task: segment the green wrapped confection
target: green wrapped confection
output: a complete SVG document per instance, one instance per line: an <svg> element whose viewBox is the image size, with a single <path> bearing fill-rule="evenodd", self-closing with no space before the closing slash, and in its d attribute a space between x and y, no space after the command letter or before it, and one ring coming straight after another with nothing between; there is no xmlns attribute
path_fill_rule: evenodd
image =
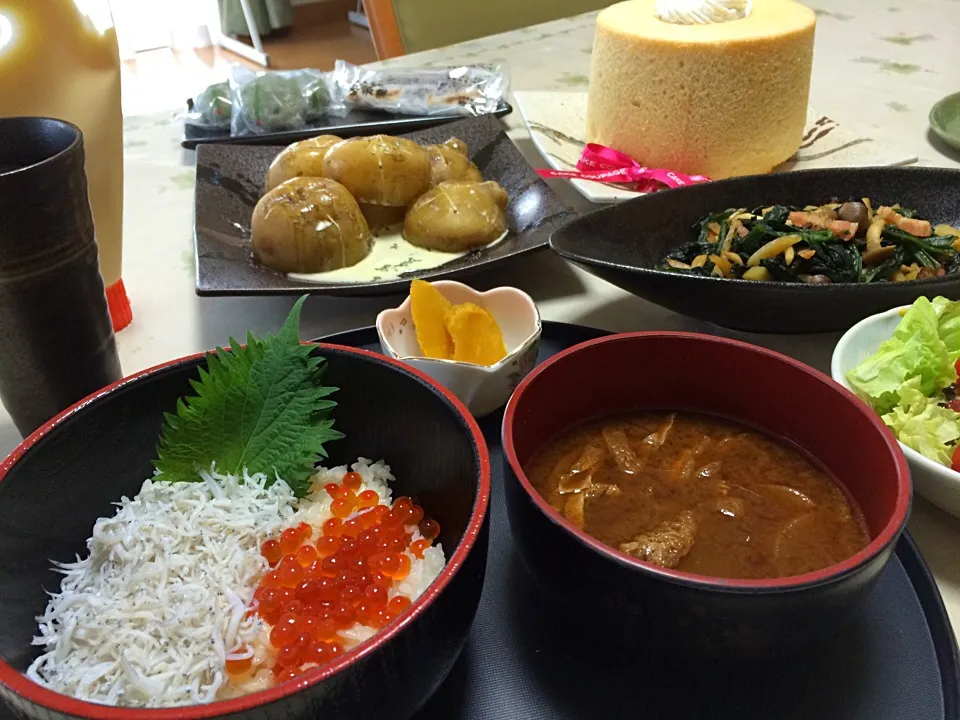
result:
<svg viewBox="0 0 960 720"><path fill-rule="evenodd" d="M229 126L231 122L231 113L232 107L229 83L225 81L220 83L213 84L197 95L194 101L193 110L197 117L200 125L212 127L221 126Z"/></svg>
<svg viewBox="0 0 960 720"><path fill-rule="evenodd" d="M240 103L235 113L234 124L242 127L244 132L233 134L254 134L299 128L305 125L307 103L296 80L277 73L265 73L240 86Z"/></svg>

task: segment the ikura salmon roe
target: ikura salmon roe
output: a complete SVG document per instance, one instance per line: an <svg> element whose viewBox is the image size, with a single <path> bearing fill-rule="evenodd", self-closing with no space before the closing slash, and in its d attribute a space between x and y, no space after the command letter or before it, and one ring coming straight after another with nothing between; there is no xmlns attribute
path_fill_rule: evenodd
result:
<svg viewBox="0 0 960 720"><path fill-rule="evenodd" d="M300 565L304 567L309 567L319 556L317 549L313 545L304 544L296 551L296 558Z"/></svg>
<svg viewBox="0 0 960 720"><path fill-rule="evenodd" d="M411 598L397 592L395 585L410 574L413 558L420 558L438 535L441 528L409 497L398 497L392 506L381 504L378 492L363 489L362 476L348 472L341 483L329 483L323 487L330 498L331 517L318 529L305 522L282 531L278 539L265 540L260 551L271 567L254 593L256 613L270 626L269 642L277 650L272 674L277 682L295 678L308 666L325 664L344 652L340 634L359 624L379 631L411 606ZM231 660L231 674L243 674L253 665ZM420 537L412 539L419 527Z"/></svg>
<svg viewBox="0 0 960 720"><path fill-rule="evenodd" d="M276 663L282 667L291 667L295 666L299 667L301 663L301 649L296 645L287 645L279 649L276 656Z"/></svg>
<svg viewBox="0 0 960 720"><path fill-rule="evenodd" d="M359 473L351 471L351 472L346 473L342 481L343 486L355 492L361 487L363 480Z"/></svg>
<svg viewBox="0 0 960 720"><path fill-rule="evenodd" d="M338 536L329 536L325 535L318 539L316 546L317 553L320 558L325 558L336 553L340 546L340 540Z"/></svg>
<svg viewBox="0 0 960 720"><path fill-rule="evenodd" d="M363 530L363 526L361 521L357 518L352 518L345 521L342 525L342 535L356 538Z"/></svg>
<svg viewBox="0 0 960 720"><path fill-rule="evenodd" d="M430 518L425 518L420 522L419 527L420 532L423 537L432 541L439 535L440 527L436 521Z"/></svg>
<svg viewBox="0 0 960 720"><path fill-rule="evenodd" d="M353 491L346 486L334 483L329 483L323 487L331 498L335 499L348 496L353 495Z"/></svg>
<svg viewBox="0 0 960 720"><path fill-rule="evenodd" d="M225 665L226 672L232 675L240 675L246 673L251 669L253 662L252 656L240 659L227 659Z"/></svg>
<svg viewBox="0 0 960 720"><path fill-rule="evenodd" d="M295 528L287 528L281 534L279 544L284 556L295 551L300 546L301 542L300 536Z"/></svg>
<svg viewBox="0 0 960 720"><path fill-rule="evenodd" d="M264 542L261 547L261 553L270 565L272 567L278 563L284 554L279 542L273 539L269 539Z"/></svg>
<svg viewBox="0 0 960 720"><path fill-rule="evenodd" d="M275 671L274 676L277 682L280 683L295 679L301 674L299 668L293 667L283 667L278 665L277 667L282 669L278 675Z"/></svg>
<svg viewBox="0 0 960 720"><path fill-rule="evenodd" d="M412 565L411 561L408 555L404 554L400 554L399 557L400 561L400 565L397 571L388 576L397 581L401 580L407 577L411 569Z"/></svg>
<svg viewBox="0 0 960 720"><path fill-rule="evenodd" d="M346 497L339 497L331 501L330 510L334 517L342 519L346 518L352 513L356 502Z"/></svg>
<svg viewBox="0 0 960 720"><path fill-rule="evenodd" d="M422 559L424 555L424 551L431 545L431 541L425 538L421 538L411 543L410 550L415 557Z"/></svg>
<svg viewBox="0 0 960 720"><path fill-rule="evenodd" d="M379 496L375 490L363 490L358 496L358 506L363 509L373 508L379 504Z"/></svg>
<svg viewBox="0 0 960 720"><path fill-rule="evenodd" d="M387 607L389 611L398 615L410 607L412 601L406 596L402 595L398 595L389 600Z"/></svg>

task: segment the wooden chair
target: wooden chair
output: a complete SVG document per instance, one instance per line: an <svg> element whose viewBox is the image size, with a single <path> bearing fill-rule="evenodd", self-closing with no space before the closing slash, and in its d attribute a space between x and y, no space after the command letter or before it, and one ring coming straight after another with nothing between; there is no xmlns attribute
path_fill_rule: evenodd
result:
<svg viewBox="0 0 960 720"><path fill-rule="evenodd" d="M608 6L617 0L363 0L378 58L384 59L452 44L595 10Z"/></svg>

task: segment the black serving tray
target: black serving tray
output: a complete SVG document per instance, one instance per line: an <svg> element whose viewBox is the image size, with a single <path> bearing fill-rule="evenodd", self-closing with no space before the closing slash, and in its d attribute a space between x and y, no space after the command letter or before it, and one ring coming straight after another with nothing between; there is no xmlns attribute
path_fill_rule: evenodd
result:
<svg viewBox="0 0 960 720"><path fill-rule="evenodd" d="M211 129L185 123L181 147L194 150L198 145L209 143L243 145L285 145L322 134L333 134L344 138L362 135L385 134L400 134L437 126L465 118L459 115L429 116L402 115L366 110L353 110L343 117L330 117L302 129L247 136L234 137L220 129ZM512 113L513 109L509 103L502 101L492 115L499 118Z"/></svg>
<svg viewBox="0 0 960 720"><path fill-rule="evenodd" d="M489 558L483 595L471 635L449 678L414 720L614 720L620 718L758 720L960 720L960 673L956 640L934 579L909 534L904 533L888 566L853 624L810 656L791 658L765 669L739 667L735 662L721 668L663 663L656 648L640 637L613 645L598 637L585 637L578 632L577 619L535 586L514 549L503 501L503 459L500 441L500 412L480 422L492 456L493 481ZM606 334L599 330L545 321L538 362L569 346ZM374 327L328 336L322 341L380 351Z"/></svg>

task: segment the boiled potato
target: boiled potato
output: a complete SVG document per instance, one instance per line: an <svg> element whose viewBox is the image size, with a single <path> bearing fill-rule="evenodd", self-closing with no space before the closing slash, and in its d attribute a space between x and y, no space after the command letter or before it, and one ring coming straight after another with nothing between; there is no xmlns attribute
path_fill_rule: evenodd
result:
<svg viewBox="0 0 960 720"><path fill-rule="evenodd" d="M376 234L402 224L408 207L406 206L394 206L376 205L368 203L359 203L359 207L365 218L371 231Z"/></svg>
<svg viewBox="0 0 960 720"><path fill-rule="evenodd" d="M507 228L505 209L507 204L507 195L504 189L495 182L445 182L430 190L415 202L407 213L404 223L403 236L408 242L419 247L447 252L461 252L489 244L503 235Z"/></svg>
<svg viewBox="0 0 960 720"><path fill-rule="evenodd" d="M288 180L264 195L256 205L251 223L254 257L259 263L279 271L309 273L324 272L354 265L368 255L372 247L370 231L357 203L346 188L333 180L322 178L301 177Z"/></svg>
<svg viewBox="0 0 960 720"><path fill-rule="evenodd" d="M274 160L269 167L266 179L266 190L270 191L287 180L297 177L323 177L323 159L328 149L342 140L338 137L333 135L322 135L292 144L283 150Z"/></svg>
<svg viewBox="0 0 960 720"><path fill-rule="evenodd" d="M354 138L340 142L329 149L324 159L323 175L343 184L359 202L390 206L407 206L429 189L431 178L429 153L421 146L409 140L382 135L370 137Z"/></svg>
<svg viewBox="0 0 960 720"><path fill-rule="evenodd" d="M456 138L452 138L441 144L426 147L431 159L431 180L433 185L437 185L442 182L460 181L482 182L483 178L478 168L469 160L467 147L464 142Z"/></svg>

